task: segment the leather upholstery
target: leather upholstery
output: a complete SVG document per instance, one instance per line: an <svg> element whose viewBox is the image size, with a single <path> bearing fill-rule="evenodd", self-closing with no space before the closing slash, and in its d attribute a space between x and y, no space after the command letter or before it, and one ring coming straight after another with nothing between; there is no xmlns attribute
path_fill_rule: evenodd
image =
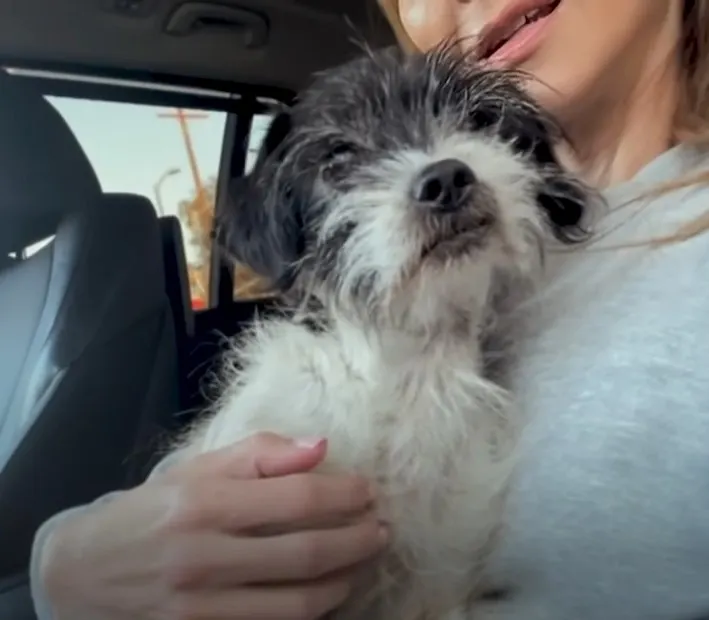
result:
<svg viewBox="0 0 709 620"><path fill-rule="evenodd" d="M186 338L194 337L194 312L191 305L191 296L185 247L180 220L175 216L164 216L159 219L165 268L167 291L175 316L178 331L183 332Z"/></svg>
<svg viewBox="0 0 709 620"><path fill-rule="evenodd" d="M190 407L189 383L186 379L190 371L189 364L189 355L194 344L195 330L195 314L191 304L191 296L188 267L181 225L179 219L174 216L162 216L160 220L160 229L162 237L163 257L165 267L166 289L174 317L179 375L183 380L180 385L180 411ZM171 419L159 422L160 427L167 429L174 429L179 426L180 420L173 416Z"/></svg>
<svg viewBox="0 0 709 620"><path fill-rule="evenodd" d="M39 524L55 513L136 481L150 455L136 449L136 442L154 432L155 419L166 419L179 408L174 323L165 286L162 241L157 216L149 200L137 196L102 193L94 172L62 117L39 95L4 75L0 81L0 254L20 249L47 236L56 235L51 243L32 256L0 269L0 528L0 578L26 570L32 538Z"/></svg>

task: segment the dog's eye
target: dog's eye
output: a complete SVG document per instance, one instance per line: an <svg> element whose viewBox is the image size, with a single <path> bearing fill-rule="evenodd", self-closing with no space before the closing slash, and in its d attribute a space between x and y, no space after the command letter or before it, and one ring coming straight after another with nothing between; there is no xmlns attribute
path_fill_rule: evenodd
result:
<svg viewBox="0 0 709 620"><path fill-rule="evenodd" d="M493 106L481 106L471 110L468 116L468 120L470 127L474 132L491 128L500 123L502 116L501 110Z"/></svg>
<svg viewBox="0 0 709 620"><path fill-rule="evenodd" d="M326 156L322 168L322 175L324 180L329 181L336 181L346 173L347 165L352 159L355 154L355 149L353 145L341 143L332 147Z"/></svg>
<svg viewBox="0 0 709 620"><path fill-rule="evenodd" d="M355 150L353 145L344 143L340 143L332 147L328 153L326 157L326 163L330 163L347 159L353 155Z"/></svg>

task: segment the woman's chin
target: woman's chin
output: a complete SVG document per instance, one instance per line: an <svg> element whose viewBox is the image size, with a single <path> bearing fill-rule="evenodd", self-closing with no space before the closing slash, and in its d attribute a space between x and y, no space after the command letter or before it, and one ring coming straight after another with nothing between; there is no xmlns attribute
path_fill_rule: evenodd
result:
<svg viewBox="0 0 709 620"><path fill-rule="evenodd" d="M570 101L574 99L573 94L576 90L573 76L563 76L556 72L547 70L538 63L528 62L518 68L531 78L525 82L525 90L546 110L561 120L566 116Z"/></svg>

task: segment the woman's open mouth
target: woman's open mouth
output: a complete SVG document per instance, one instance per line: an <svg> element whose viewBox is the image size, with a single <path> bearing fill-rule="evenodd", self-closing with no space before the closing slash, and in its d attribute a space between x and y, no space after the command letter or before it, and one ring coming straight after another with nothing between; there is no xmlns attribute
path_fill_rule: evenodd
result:
<svg viewBox="0 0 709 620"><path fill-rule="evenodd" d="M546 27L562 0L522 0L511 5L496 19L485 27L481 33L478 48L477 58L487 64L508 67L518 64L530 56L536 48Z"/></svg>

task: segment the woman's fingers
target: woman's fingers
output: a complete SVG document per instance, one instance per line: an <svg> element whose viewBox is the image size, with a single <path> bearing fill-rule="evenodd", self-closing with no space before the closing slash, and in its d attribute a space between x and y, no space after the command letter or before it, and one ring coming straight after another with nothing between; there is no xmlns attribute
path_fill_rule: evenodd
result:
<svg viewBox="0 0 709 620"><path fill-rule="evenodd" d="M226 479L196 480L175 486L176 498L166 524L179 530L196 529L213 529L233 533L243 532L255 528L281 527L299 523L331 521L336 522L369 509L374 498L372 488L366 480L356 476L337 476L312 473L265 479L233 481Z"/></svg>
<svg viewBox="0 0 709 620"><path fill-rule="evenodd" d="M364 478L310 473L323 459L328 445L319 440L297 442L275 435L261 434L229 448L189 459L152 478L149 482L68 519L68 526L58 527L45 554L45 580L58 617L175 618L241 620L317 620L343 602L362 563L382 549L385 541L372 510L373 492Z"/></svg>
<svg viewBox="0 0 709 620"><path fill-rule="evenodd" d="M308 471L314 468L324 459L327 449L327 441L321 438L291 439L271 433L258 433L247 439L231 446L199 455L183 463L176 464L164 474L169 479L186 478L225 477L236 479L252 479L281 476Z"/></svg>
<svg viewBox="0 0 709 620"><path fill-rule="evenodd" d="M182 543L173 546L171 555L166 558L165 569L173 586L180 590L203 589L290 582L314 581L355 566L372 558L382 550L387 541L387 533L372 514L354 523L337 529L301 531L269 537L237 538L211 533L186 538Z"/></svg>

